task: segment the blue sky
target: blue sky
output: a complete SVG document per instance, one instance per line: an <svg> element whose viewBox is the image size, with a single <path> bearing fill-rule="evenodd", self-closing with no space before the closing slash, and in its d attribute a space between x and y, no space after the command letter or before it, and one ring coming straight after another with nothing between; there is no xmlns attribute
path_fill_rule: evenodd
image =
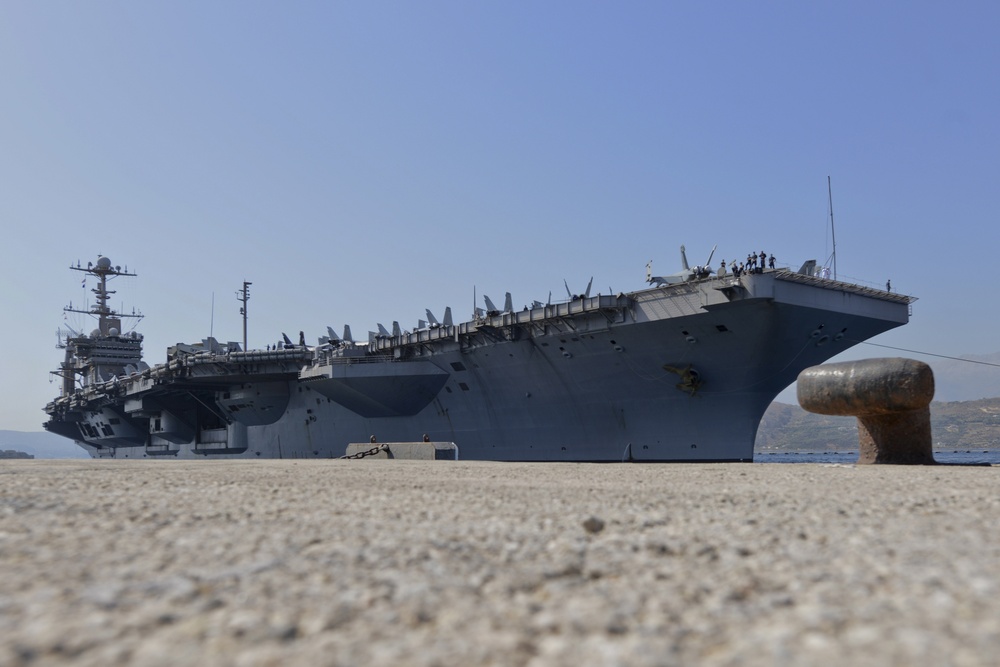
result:
<svg viewBox="0 0 1000 667"><path fill-rule="evenodd" d="M510 290L517 305L564 296L563 279L580 291L593 276L595 291L639 289L651 258L657 274L678 270L680 243L698 263L718 244L713 264L764 249L789 266L830 256L827 176L832 177L839 277L894 288L918 297L910 325L878 337L876 343L953 356L997 353L998 310L989 294L998 266L1000 6L995 3L865 2L577 2L3 3L0 8L0 207L6 250L0 334L0 429L38 430L57 387L48 377L62 357L55 344L65 304L81 305L89 294L68 266L103 254L140 275L116 281L115 307L141 308L147 362L163 362L166 346L206 336L238 341L243 336L235 291L250 279L250 344L259 347L304 329L309 340L348 323L357 336L394 320L411 329L427 307L440 316L447 305L463 320L471 311L474 291L500 300ZM859 345L850 358L897 353ZM67 322L85 330L93 325L73 315Z"/></svg>

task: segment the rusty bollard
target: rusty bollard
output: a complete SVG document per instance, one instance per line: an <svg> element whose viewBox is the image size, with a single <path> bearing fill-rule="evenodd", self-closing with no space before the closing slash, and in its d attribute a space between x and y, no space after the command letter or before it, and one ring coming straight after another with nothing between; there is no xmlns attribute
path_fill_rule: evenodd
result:
<svg viewBox="0 0 1000 667"><path fill-rule="evenodd" d="M912 359L898 358L878 358L821 365L805 369L797 378L797 395L800 405L807 411L828 415L857 416L859 436L859 464L936 464L933 456L929 406L934 394L933 372L927 364Z"/></svg>

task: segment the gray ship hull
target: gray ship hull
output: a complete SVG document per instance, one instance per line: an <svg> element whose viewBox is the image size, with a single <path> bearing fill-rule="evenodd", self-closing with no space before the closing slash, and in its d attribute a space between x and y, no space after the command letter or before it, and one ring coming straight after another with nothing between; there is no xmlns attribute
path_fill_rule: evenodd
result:
<svg viewBox="0 0 1000 667"><path fill-rule="evenodd" d="M771 271L739 277L712 278L611 296L596 296L393 337L373 337L364 349L291 349L272 354L202 354L158 366L115 387L113 396L76 397L75 407L52 405L49 429L76 439L94 455L135 458L158 456L225 458L322 458L343 456L349 443L430 440L456 443L461 459L530 461L752 461L757 427L768 404L806 368L820 363L858 343L907 322L912 298L785 271Z"/></svg>

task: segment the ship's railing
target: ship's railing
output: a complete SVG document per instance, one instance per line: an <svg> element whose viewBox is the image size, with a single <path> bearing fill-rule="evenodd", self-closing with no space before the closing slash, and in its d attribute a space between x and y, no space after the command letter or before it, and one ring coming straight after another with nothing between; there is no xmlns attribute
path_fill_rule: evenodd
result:
<svg viewBox="0 0 1000 667"><path fill-rule="evenodd" d="M274 363L304 365L312 359L313 352L307 348L288 348L279 350L263 351L255 350L244 352L213 353L206 351L179 354L165 363L155 365L144 370L83 386L72 394L59 397L50 404L54 407L83 407L89 402L98 398L129 394L137 383L141 389L166 377L170 377L185 368L217 364Z"/></svg>
<svg viewBox="0 0 1000 667"><path fill-rule="evenodd" d="M397 360L390 355L386 355L374 354L376 355L354 356L321 356L317 357L314 365L319 367L335 365L370 364L373 363L389 363Z"/></svg>
<svg viewBox="0 0 1000 667"><path fill-rule="evenodd" d="M238 363L286 363L290 362L305 363L312 359L313 353L308 348L298 347L266 351L257 350L236 352L214 353L207 351L178 354L167 362L166 367L170 370L176 371L182 368L203 365Z"/></svg>
<svg viewBox="0 0 1000 667"><path fill-rule="evenodd" d="M313 355L312 351L304 347L294 347L268 351L254 350L230 352L224 354L214 355L216 362L223 361L238 363L253 362L269 362L308 361ZM199 358L196 354L195 359L201 361L204 357Z"/></svg>
<svg viewBox="0 0 1000 667"><path fill-rule="evenodd" d="M843 291L875 297L885 300L895 301L901 303L910 304L918 299L915 297L857 284L840 281L815 275L811 276L792 271L780 270L774 272L775 278L781 280L800 283L831 290Z"/></svg>
<svg viewBox="0 0 1000 667"><path fill-rule="evenodd" d="M482 327L505 327L534 324L603 311L620 311L630 306L631 298L623 294L575 298L565 302L547 304L532 308L483 316L471 321L449 326L439 326L415 331L397 336L374 336L370 341L370 349L389 350L398 347L452 340L457 341L459 337L474 334Z"/></svg>
<svg viewBox="0 0 1000 667"><path fill-rule="evenodd" d="M583 297L564 302L543 305L536 308L526 308L520 311L503 313L486 318L486 324L493 326L508 326L518 324L526 324L574 316L586 313L604 310L617 310L627 307L629 302L628 297L621 295L599 295L591 297Z"/></svg>

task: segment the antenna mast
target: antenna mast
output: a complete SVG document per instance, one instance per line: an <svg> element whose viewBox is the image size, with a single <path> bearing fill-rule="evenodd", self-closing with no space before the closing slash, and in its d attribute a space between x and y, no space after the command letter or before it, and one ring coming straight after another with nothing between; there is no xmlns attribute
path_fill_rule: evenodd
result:
<svg viewBox="0 0 1000 667"><path fill-rule="evenodd" d="M98 328L102 336L108 336L113 327L121 334L121 318L131 318L142 319L143 315L133 312L133 314L119 313L108 305L109 297L117 292L107 289L108 279L120 276L136 277L136 274L128 272L127 267L123 270L118 266L112 266L109 258L99 255L96 264L88 262L88 267L70 265L70 269L82 272L97 277L99 281L97 287L90 290L95 294L96 304L89 310L76 309L71 306L64 308L64 312L70 312L90 315L98 318Z"/></svg>
<svg viewBox="0 0 1000 667"><path fill-rule="evenodd" d="M828 193L829 197L830 219L831 234L832 238L833 250L832 254L833 264L834 280L837 280L836 246L833 208L832 199L832 191L831 178L828 174Z"/></svg>
<svg viewBox="0 0 1000 667"><path fill-rule="evenodd" d="M247 302L249 299L249 287L252 283L244 280L242 289L236 292L237 300L242 302L243 305L241 306L240 311L243 321L243 347L244 351L247 351Z"/></svg>

